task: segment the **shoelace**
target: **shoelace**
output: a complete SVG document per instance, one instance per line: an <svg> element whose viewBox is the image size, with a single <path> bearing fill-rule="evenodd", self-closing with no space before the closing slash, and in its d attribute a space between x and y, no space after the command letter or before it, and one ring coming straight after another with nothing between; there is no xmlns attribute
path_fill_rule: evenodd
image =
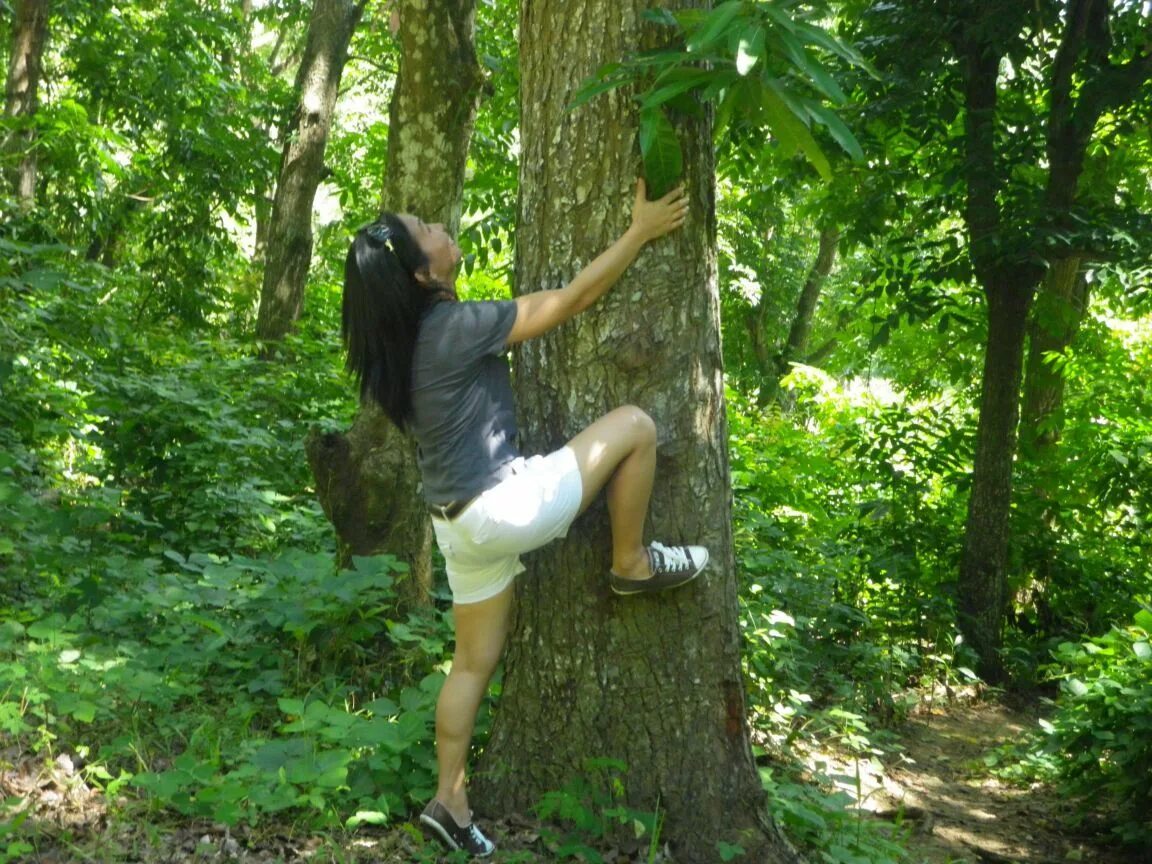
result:
<svg viewBox="0 0 1152 864"><path fill-rule="evenodd" d="M678 573L689 569L694 565L683 547L668 547L655 541L650 547L653 572Z"/></svg>
<svg viewBox="0 0 1152 864"><path fill-rule="evenodd" d="M473 822L467 828L470 841L477 849L486 851L490 847L490 842L479 830Z"/></svg>

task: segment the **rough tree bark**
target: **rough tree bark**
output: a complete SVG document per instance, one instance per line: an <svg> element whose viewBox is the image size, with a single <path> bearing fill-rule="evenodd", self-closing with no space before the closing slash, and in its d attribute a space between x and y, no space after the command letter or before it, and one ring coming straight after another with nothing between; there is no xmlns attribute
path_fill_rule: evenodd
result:
<svg viewBox="0 0 1152 864"><path fill-rule="evenodd" d="M481 75L474 47L475 0L429 0L402 4L400 11L401 62L390 108L388 162L383 194L384 209L413 213L430 222L443 222L453 235L458 231L467 154L480 92ZM410 565L411 577L406 584L410 603L426 598L431 581L431 524L421 496L413 443L374 406L364 405L348 433L312 434L306 445L322 506L333 522L346 555L396 554Z"/></svg>
<svg viewBox="0 0 1152 864"><path fill-rule="evenodd" d="M346 61L349 42L363 12L364 3L347 0L316 0L310 21L305 51L296 80L298 102L287 132L267 240L264 274L256 330L257 339L275 342L287 334L299 316L312 253L312 213L315 195L324 171L323 160L340 81Z"/></svg>
<svg viewBox="0 0 1152 864"><path fill-rule="evenodd" d="M1146 46L1121 64L1109 60L1112 43L1109 0L1070 0L1065 11L1060 45L1051 67L1049 111L1046 120L1047 177L1044 197L1049 225L1007 225L999 201L1009 179L996 149L999 63L1015 32L1024 26L1026 9L1018 6L1007 16L1002 5L988 0L967 15L959 15L951 22L953 43L963 68L965 107L965 179L967 190L965 216L971 260L988 302L989 320L972 485L960 571L960 627L968 643L979 656L979 673L991 683L1004 680L1004 668L1000 653L1006 604L1013 461L1016 451L1024 347L1029 309L1044 273L1039 250L1019 249L1020 236L1041 236L1050 225L1071 227L1088 143L1102 112L1131 102L1152 75L1152 51Z"/></svg>
<svg viewBox="0 0 1152 864"><path fill-rule="evenodd" d="M43 54L47 40L50 9L49 0L17 0L14 11L7 79L5 93L5 115L8 119L30 121L37 111ZM35 203L37 171L37 159L34 147L35 131L31 128L12 130L5 138L0 151L16 163L15 167L6 172L8 181L13 191L20 209L25 212L32 209Z"/></svg>
<svg viewBox="0 0 1152 864"><path fill-rule="evenodd" d="M684 862L716 861L718 842L739 843L754 862L792 862L794 853L771 825L749 744L741 666L721 364L710 121L692 119L680 126L692 212L685 228L647 248L614 290L595 307L546 337L525 344L517 351L516 386L528 451L553 449L606 410L628 402L651 413L660 431L651 535L670 541L700 541L711 548L712 562L696 584L663 596L619 598L607 586L610 549L605 508L598 503L573 526L568 538L527 557L528 573L521 577L499 711L475 780L475 806L496 813L523 811L582 772L587 759L605 757L623 762L627 804L665 817L663 834ZM521 157L516 272L517 292L560 287L627 227L637 162L635 105L623 94L606 95L573 112L566 109L581 82L605 64L640 47L642 0L530 0L521 4Z"/></svg>

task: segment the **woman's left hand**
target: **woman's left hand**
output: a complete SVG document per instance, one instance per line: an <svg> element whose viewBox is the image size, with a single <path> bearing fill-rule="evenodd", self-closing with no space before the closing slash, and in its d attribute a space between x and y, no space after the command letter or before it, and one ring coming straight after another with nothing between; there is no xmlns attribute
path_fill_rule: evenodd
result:
<svg viewBox="0 0 1152 864"><path fill-rule="evenodd" d="M647 200L647 192L645 180L641 178L637 181L636 194L633 209L631 229L639 235L644 243L658 238L681 226L687 218L689 201L682 185L676 187L660 199L653 201Z"/></svg>

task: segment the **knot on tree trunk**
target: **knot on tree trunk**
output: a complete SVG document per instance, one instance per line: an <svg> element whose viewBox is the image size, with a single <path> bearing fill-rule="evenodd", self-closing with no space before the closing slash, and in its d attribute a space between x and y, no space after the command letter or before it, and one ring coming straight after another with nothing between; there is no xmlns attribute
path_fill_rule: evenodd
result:
<svg viewBox="0 0 1152 864"><path fill-rule="evenodd" d="M409 564L411 572L403 592L411 602L424 602L432 579L429 561L432 535L428 513L418 495L419 477L411 440L389 423L377 409L365 409L347 433L311 429L305 440L305 451L315 481L318 501L338 534L340 564L347 566L354 556L390 554Z"/></svg>

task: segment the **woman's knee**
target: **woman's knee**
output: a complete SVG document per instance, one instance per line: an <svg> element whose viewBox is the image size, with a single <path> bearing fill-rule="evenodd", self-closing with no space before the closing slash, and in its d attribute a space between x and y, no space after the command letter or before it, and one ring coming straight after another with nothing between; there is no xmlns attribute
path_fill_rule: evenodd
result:
<svg viewBox="0 0 1152 864"><path fill-rule="evenodd" d="M506 640L513 594L510 584L495 596L475 603L454 605L456 640L453 669L461 672L487 677L492 674L500 660Z"/></svg>
<svg viewBox="0 0 1152 864"><path fill-rule="evenodd" d="M639 407L634 405L626 405L617 409L626 419L629 425L629 430L637 446L651 445L655 444L657 435L656 424L649 414Z"/></svg>
<svg viewBox="0 0 1152 864"><path fill-rule="evenodd" d="M463 647L458 645L453 658L453 670L461 674L473 675L486 681L491 678L502 656L503 643L501 639L499 646L494 642L484 645Z"/></svg>

